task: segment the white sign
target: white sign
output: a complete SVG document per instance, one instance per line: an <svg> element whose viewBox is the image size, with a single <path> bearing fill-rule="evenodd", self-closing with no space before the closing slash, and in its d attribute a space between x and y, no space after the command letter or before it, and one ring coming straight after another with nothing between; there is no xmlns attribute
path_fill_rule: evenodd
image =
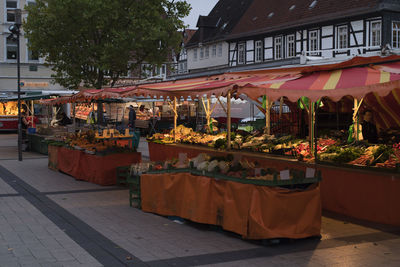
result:
<svg viewBox="0 0 400 267"><path fill-rule="evenodd" d="M284 171L280 171L280 179L283 180L290 180L290 171L288 170L282 170Z"/></svg>

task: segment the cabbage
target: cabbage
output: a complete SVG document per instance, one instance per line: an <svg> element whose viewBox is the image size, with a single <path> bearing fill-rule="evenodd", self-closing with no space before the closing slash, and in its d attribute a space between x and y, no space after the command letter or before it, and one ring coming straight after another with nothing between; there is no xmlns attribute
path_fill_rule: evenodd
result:
<svg viewBox="0 0 400 267"><path fill-rule="evenodd" d="M214 160L210 162L207 169L208 172L213 172L218 165L219 167L219 162L216 160Z"/></svg>
<svg viewBox="0 0 400 267"><path fill-rule="evenodd" d="M197 167L197 170L202 171L206 171L208 168L209 163L208 161L204 161L200 163L199 163Z"/></svg>

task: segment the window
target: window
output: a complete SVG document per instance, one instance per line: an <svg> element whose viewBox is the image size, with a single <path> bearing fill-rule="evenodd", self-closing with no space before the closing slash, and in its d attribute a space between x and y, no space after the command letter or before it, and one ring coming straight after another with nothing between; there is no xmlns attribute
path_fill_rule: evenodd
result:
<svg viewBox="0 0 400 267"><path fill-rule="evenodd" d="M217 56L217 46L214 44L212 47L212 56L213 58Z"/></svg>
<svg viewBox="0 0 400 267"><path fill-rule="evenodd" d="M28 6L32 6L36 5L36 4L35 0L28 0L27 3Z"/></svg>
<svg viewBox="0 0 400 267"><path fill-rule="evenodd" d="M193 51L193 60L196 61L197 61L198 57L198 54L197 49L196 47Z"/></svg>
<svg viewBox="0 0 400 267"><path fill-rule="evenodd" d="M392 25L392 47L398 49L400 49L400 22L393 22Z"/></svg>
<svg viewBox="0 0 400 267"><path fill-rule="evenodd" d="M205 58L209 58L209 46L206 46L205 51Z"/></svg>
<svg viewBox="0 0 400 267"><path fill-rule="evenodd" d="M337 48L339 49L343 49L348 48L348 30L347 26L339 26L337 29Z"/></svg>
<svg viewBox="0 0 400 267"><path fill-rule="evenodd" d="M6 1L7 17L7 22L15 22L16 18L15 14L13 13L14 11L18 6L18 2L15 0L8 0Z"/></svg>
<svg viewBox="0 0 400 267"><path fill-rule="evenodd" d="M223 50L223 46L221 42L219 45L218 43L218 57L222 57Z"/></svg>
<svg viewBox="0 0 400 267"><path fill-rule="evenodd" d="M38 61L39 59L38 53L35 51L31 51L29 48L29 40L27 43L27 47L28 61Z"/></svg>
<svg viewBox="0 0 400 267"><path fill-rule="evenodd" d="M381 46L381 22L379 21L374 21L372 22L371 23L371 34L370 38L371 42L371 46Z"/></svg>
<svg viewBox="0 0 400 267"><path fill-rule="evenodd" d="M245 43L240 43L238 46L238 64L245 64L245 52L246 54L245 47Z"/></svg>
<svg viewBox="0 0 400 267"><path fill-rule="evenodd" d="M296 55L295 37L295 35L293 34L287 36L287 57L292 58L290 57L295 57Z"/></svg>
<svg viewBox="0 0 400 267"><path fill-rule="evenodd" d="M309 51L318 51L319 49L319 40L318 31L316 30L309 32ZM309 53L312 55L317 55L317 53Z"/></svg>
<svg viewBox="0 0 400 267"><path fill-rule="evenodd" d="M7 60L16 60L17 58L17 44L16 40L12 40L8 39L6 41L6 54Z"/></svg>
<svg viewBox="0 0 400 267"><path fill-rule="evenodd" d="M283 40L282 36L280 36L275 38L275 59L282 59L283 57L283 45L282 38Z"/></svg>
<svg viewBox="0 0 400 267"><path fill-rule="evenodd" d="M142 64L142 66L141 77L144 78L152 77L153 75L153 69L151 65L149 64Z"/></svg>
<svg viewBox="0 0 400 267"><path fill-rule="evenodd" d="M257 62L261 62L262 60L262 54L263 56L262 49L263 49L262 45L262 41L256 41L255 48L256 46L255 50L256 48L255 55L255 61Z"/></svg>
<svg viewBox="0 0 400 267"><path fill-rule="evenodd" d="M200 50L200 59L203 59L204 57L204 47L201 47Z"/></svg>

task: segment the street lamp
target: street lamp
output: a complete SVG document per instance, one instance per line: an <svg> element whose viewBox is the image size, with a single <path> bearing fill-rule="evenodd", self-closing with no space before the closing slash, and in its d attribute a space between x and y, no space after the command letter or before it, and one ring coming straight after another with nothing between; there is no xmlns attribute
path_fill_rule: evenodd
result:
<svg viewBox="0 0 400 267"><path fill-rule="evenodd" d="M21 108L21 98L20 100L21 93L20 70L20 35L22 23L22 13L20 9L16 9L14 10L15 16L15 23L9 26L9 31L12 33L6 38L10 40L15 40L17 43L17 83L18 103L18 160L22 162L22 131Z"/></svg>

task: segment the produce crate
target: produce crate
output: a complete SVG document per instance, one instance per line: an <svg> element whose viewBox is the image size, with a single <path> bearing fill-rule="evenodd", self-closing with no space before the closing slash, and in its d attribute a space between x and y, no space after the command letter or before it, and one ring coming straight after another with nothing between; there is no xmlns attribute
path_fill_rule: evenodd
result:
<svg viewBox="0 0 400 267"><path fill-rule="evenodd" d="M28 140L28 146L30 151L36 152L41 154L48 155L48 142L46 141L44 136L42 136L35 134L29 134L28 132L27 136Z"/></svg>
<svg viewBox="0 0 400 267"><path fill-rule="evenodd" d="M116 182L117 185L123 185L127 186L128 185L127 180L129 179L130 173L130 166L120 166L122 167L117 167L116 172L117 177Z"/></svg>
<svg viewBox="0 0 400 267"><path fill-rule="evenodd" d="M140 179L141 179L139 175L131 175L127 180L128 185L129 183L129 199L130 207L132 207L134 203L136 208L141 208L141 200L140 183Z"/></svg>

